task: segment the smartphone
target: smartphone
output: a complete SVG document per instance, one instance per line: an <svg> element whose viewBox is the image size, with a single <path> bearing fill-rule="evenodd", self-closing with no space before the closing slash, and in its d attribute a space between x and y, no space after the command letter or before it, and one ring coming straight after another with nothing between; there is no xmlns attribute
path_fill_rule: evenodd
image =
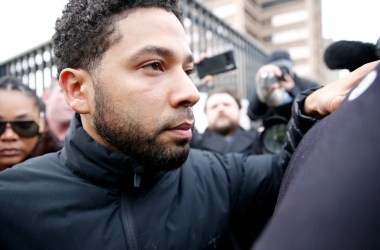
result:
<svg viewBox="0 0 380 250"><path fill-rule="evenodd" d="M196 68L198 73L199 78L203 78L207 75L214 75L236 69L236 66L234 58L234 54L233 50L232 50L219 54L209 58L207 58L196 64Z"/></svg>

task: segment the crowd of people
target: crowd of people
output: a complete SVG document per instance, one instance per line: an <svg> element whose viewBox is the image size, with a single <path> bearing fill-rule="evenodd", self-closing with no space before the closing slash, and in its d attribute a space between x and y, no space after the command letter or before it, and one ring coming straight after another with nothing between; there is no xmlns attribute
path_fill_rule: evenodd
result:
<svg viewBox="0 0 380 250"><path fill-rule="evenodd" d="M163 0L141 1L79 1L71 0L56 23L53 45L59 81L54 81L41 99L19 79L7 76L0 80L0 249L251 249L353 249L363 244L365 249L375 249L380 246L376 233L380 223L371 217L376 215L377 198L370 206L366 194L375 196L374 187L378 187L378 160L374 144L380 139L375 129L378 111L373 104L377 101L380 67L377 62L368 63L341 79L324 86L296 75L289 52L278 50L269 55L268 63L259 69L255 81L255 92L249 101L248 116L253 120L266 121L278 116L286 123L285 134L275 151L269 152L260 132L255 129L247 131L239 124L241 109L240 98L230 89L217 89L209 93L205 105L208 126L205 132L199 133L194 127L193 107L199 100L199 92L189 76L195 69L177 1ZM365 222L354 219L362 231L354 237L346 219L358 214L357 210L365 207ZM365 152L358 152L348 145L352 137ZM351 195L366 205L346 209L353 203ZM363 178L358 180L360 162L365 162ZM363 116L355 123L345 126L355 116ZM333 204L335 200L341 200L339 205L326 205L326 200ZM328 167L334 168L335 173L330 174ZM296 208L304 203L301 213ZM360 112L364 106L369 113ZM331 211L335 218L327 218ZM366 131L360 135L359 127ZM363 127L362 120L369 120Z"/></svg>

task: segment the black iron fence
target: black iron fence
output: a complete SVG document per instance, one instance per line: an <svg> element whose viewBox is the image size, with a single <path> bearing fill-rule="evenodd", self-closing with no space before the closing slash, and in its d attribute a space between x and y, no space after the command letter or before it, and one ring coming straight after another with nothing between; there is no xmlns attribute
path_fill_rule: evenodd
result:
<svg viewBox="0 0 380 250"><path fill-rule="evenodd" d="M11 59L0 65L0 76L9 74L22 78L23 82L36 91L41 96L43 92L47 87L49 87L52 80L56 75L56 70L55 66L53 62L53 57L52 46L51 42L47 42L35 48L29 50L22 54Z"/></svg>
<svg viewBox="0 0 380 250"><path fill-rule="evenodd" d="M234 52L237 69L224 73L215 76L212 82L213 86L224 87L233 89L243 98L251 95L253 87L254 77L255 73L264 62L266 58L266 54L264 50L250 38L236 31L232 27L216 16L209 10L196 0L183 0L182 4L184 23L188 38L189 43L195 58L199 57L200 53L205 52L209 56L221 53L232 49ZM52 79L56 77L56 69L54 65L52 47L51 41L46 43L23 54L7 61L0 65L0 76L8 74L14 75L23 79L23 81L36 91L40 96L50 84ZM199 80L194 73L195 81Z"/></svg>

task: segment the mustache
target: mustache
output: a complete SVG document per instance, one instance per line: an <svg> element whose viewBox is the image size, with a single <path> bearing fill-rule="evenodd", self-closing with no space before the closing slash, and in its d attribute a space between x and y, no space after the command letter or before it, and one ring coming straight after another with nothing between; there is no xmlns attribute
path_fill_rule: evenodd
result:
<svg viewBox="0 0 380 250"><path fill-rule="evenodd" d="M227 114L223 113L222 114L218 114L217 118L230 118Z"/></svg>
<svg viewBox="0 0 380 250"><path fill-rule="evenodd" d="M171 116L166 118L164 122L160 127L162 128L161 131L163 131L169 128L179 124L185 121L191 121L195 120L193 110L191 107L185 107L178 110L177 110L175 114Z"/></svg>

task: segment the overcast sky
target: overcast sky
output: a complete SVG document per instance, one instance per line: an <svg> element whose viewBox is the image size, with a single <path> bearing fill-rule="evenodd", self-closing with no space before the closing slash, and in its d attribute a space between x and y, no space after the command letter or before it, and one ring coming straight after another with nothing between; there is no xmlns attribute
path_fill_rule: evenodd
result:
<svg viewBox="0 0 380 250"><path fill-rule="evenodd" d="M60 16L63 7L68 0L2 0L0 4L0 22L1 40L0 47L0 63L23 52L35 47L50 39L55 29L53 29L57 16ZM380 0L322 0L322 17L323 21L322 25L324 37L336 40L354 40L375 43L380 35L379 31L380 17Z"/></svg>

